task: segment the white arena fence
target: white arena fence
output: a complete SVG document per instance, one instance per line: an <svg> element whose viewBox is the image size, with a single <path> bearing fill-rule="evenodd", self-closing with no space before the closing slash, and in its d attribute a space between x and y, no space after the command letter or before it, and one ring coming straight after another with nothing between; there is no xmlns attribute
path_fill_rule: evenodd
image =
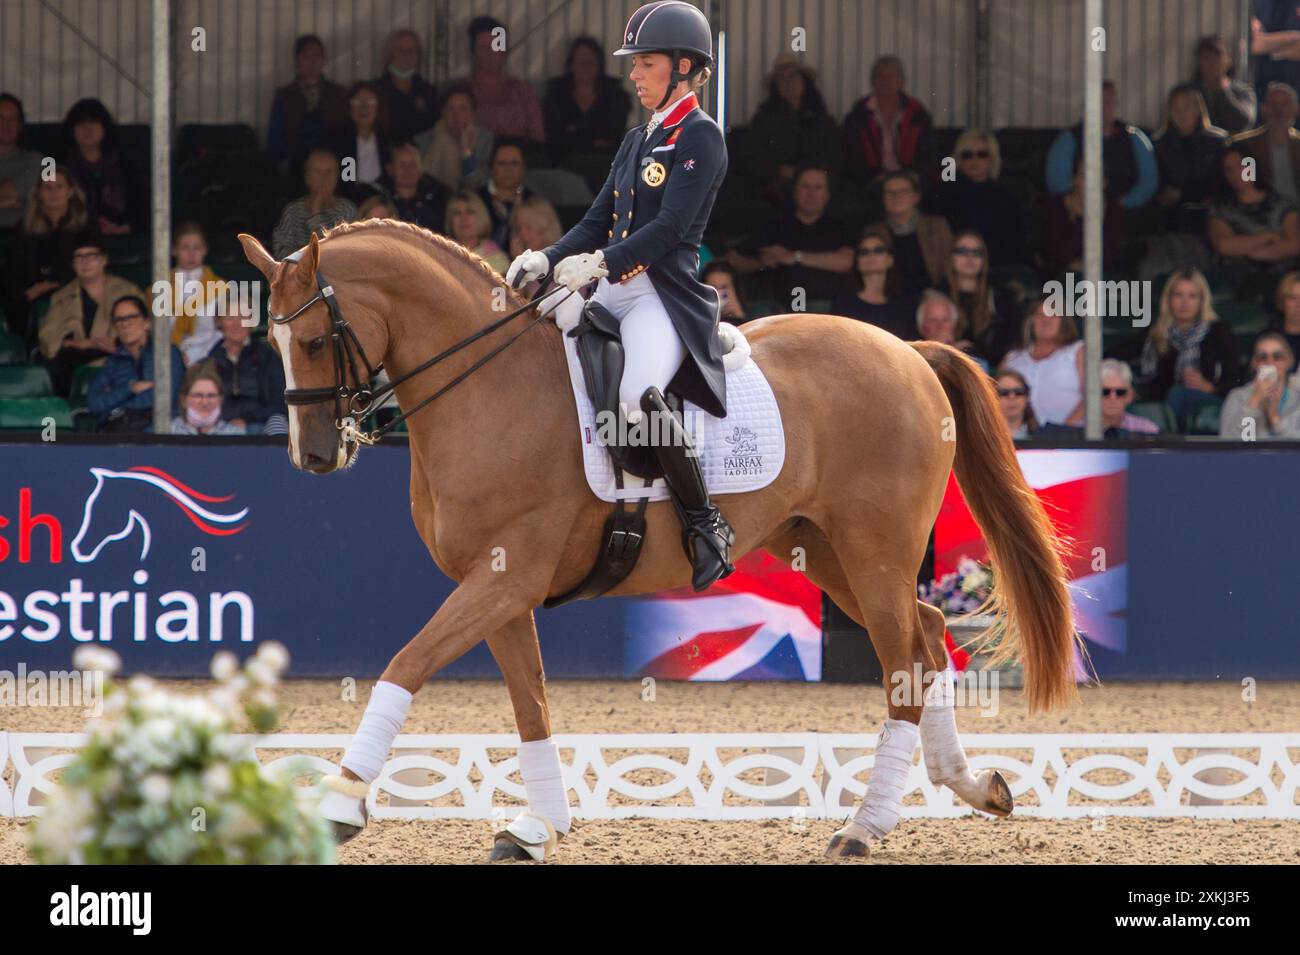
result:
<svg viewBox="0 0 1300 955"><path fill-rule="evenodd" d="M1044 818L1167 817L1300 819L1300 734L968 734L961 736L973 771L999 769L1007 779L1016 800L1016 815ZM874 735L798 733L688 734L597 734L557 736L575 817L588 819L645 818L717 820L785 818L795 820L847 817L863 794L873 761ZM376 819L505 818L525 800L517 772L517 736L510 734L402 734L369 799ZM37 816L54 783L51 775L70 761L84 734L0 732L0 816ZM344 734L276 734L253 740L259 758L268 768L292 764L304 773L334 772L350 737ZM910 778L903 813L908 818L960 817L972 813L946 789L931 786L919 755Z"/></svg>

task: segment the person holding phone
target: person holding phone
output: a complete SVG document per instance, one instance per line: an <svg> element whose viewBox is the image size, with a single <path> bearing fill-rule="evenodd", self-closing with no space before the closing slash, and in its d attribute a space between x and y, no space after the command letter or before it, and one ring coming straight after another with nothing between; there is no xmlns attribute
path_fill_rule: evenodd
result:
<svg viewBox="0 0 1300 955"><path fill-rule="evenodd" d="M1257 338L1252 349L1251 366L1254 371L1253 381L1232 390L1225 400L1220 419L1220 437L1244 440L1300 438L1300 384L1292 374L1295 356L1285 335L1276 331L1266 331Z"/></svg>

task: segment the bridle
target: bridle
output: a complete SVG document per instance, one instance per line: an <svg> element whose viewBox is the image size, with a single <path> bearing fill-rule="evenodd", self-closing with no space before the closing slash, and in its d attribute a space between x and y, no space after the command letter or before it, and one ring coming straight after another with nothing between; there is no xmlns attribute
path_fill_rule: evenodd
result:
<svg viewBox="0 0 1300 955"><path fill-rule="evenodd" d="M401 423L463 381L544 319L546 315L571 295L571 291L535 317L521 330L477 360L467 369L409 410L402 412L386 423L367 432L360 424L376 413L384 401L401 384L441 362L535 307L552 292L545 290L530 302L466 337L404 374L381 386L376 384L376 377L384 370L383 362L373 366L353 328L343 315L331 286L318 271L316 277L318 291L289 315L269 315L270 323L286 326L323 301L329 312L335 383L331 387L285 389L284 396L287 406L302 406L334 401L334 424L344 439L371 446ZM359 385L355 389L349 385L349 375ZM365 370L364 380L360 370L363 366Z"/></svg>

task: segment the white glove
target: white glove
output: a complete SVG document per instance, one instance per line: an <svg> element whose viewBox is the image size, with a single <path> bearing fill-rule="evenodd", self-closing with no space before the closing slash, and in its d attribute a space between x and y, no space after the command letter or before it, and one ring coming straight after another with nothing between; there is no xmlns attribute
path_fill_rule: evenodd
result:
<svg viewBox="0 0 1300 955"><path fill-rule="evenodd" d="M516 279L522 272L523 278L521 284L537 280L545 276L550 269L550 264L545 254L539 251L525 250L512 263L509 267L506 275L507 285L514 289L516 283Z"/></svg>
<svg viewBox="0 0 1300 955"><path fill-rule="evenodd" d="M599 250L593 253L583 253L570 256L561 261L554 270L553 280L574 292L595 280L608 275L609 271L604 262L603 251Z"/></svg>

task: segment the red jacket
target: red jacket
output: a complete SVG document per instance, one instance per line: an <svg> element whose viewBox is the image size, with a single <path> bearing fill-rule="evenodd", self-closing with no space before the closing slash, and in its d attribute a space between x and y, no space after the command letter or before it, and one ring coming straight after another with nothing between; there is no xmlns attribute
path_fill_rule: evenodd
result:
<svg viewBox="0 0 1300 955"><path fill-rule="evenodd" d="M916 171L924 180L937 178L932 139L933 125L931 117L918 100L900 92L901 109L895 146L896 157L902 167ZM876 115L869 105L874 96L867 96L858 101L845 119L846 146L849 158L849 174L858 179L869 180L884 171L882 151L883 132Z"/></svg>

